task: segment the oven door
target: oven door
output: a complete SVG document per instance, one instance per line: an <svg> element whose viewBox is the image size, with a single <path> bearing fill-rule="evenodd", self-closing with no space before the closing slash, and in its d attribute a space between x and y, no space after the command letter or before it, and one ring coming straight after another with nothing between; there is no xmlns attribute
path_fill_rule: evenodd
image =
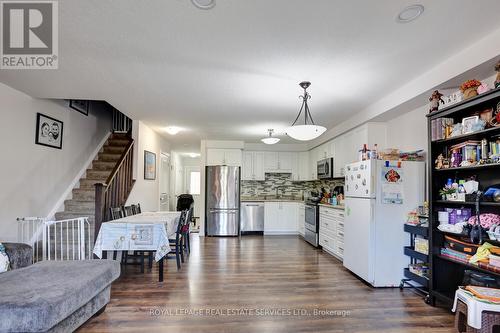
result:
<svg viewBox="0 0 500 333"><path fill-rule="evenodd" d="M307 205L306 203L305 208L305 229L311 231L315 233L318 231L317 218L317 206L313 205Z"/></svg>

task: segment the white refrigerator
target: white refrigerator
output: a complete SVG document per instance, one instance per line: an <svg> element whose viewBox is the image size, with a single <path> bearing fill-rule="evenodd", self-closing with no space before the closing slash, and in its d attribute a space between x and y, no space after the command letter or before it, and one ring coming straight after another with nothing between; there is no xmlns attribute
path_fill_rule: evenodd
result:
<svg viewBox="0 0 500 333"><path fill-rule="evenodd" d="M403 230L403 225L406 221L407 213L413 210L423 203L425 188L425 162L402 162L398 165L397 161L368 160L347 165L345 169L345 197L344 252L343 263L346 268L367 282L375 287L398 287L403 276L403 268L408 266L409 260L404 254L404 246L409 245L409 236Z"/></svg>

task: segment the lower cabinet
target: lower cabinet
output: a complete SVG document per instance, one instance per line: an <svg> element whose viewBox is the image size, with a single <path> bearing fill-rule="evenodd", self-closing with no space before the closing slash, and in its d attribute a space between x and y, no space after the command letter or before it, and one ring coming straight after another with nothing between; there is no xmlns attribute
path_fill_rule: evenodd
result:
<svg viewBox="0 0 500 333"><path fill-rule="evenodd" d="M319 229L319 243L323 249L341 259L343 258L344 246L344 211L339 209L320 206L320 215L319 220L320 224Z"/></svg>
<svg viewBox="0 0 500 333"><path fill-rule="evenodd" d="M297 234L299 231L299 205L305 206L301 203L295 202L265 202L264 227L264 235L278 235Z"/></svg>
<svg viewBox="0 0 500 333"><path fill-rule="evenodd" d="M298 205L298 222L297 220L298 226L298 231L299 235L304 236L305 236L305 205L301 203L299 204Z"/></svg>

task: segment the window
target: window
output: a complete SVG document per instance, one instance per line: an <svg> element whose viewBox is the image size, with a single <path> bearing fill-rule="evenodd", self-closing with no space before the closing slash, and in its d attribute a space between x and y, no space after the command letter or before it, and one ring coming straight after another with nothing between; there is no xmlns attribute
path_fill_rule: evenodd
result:
<svg viewBox="0 0 500 333"><path fill-rule="evenodd" d="M200 193L200 184L201 180L200 179L200 172L198 171L192 171L190 172L189 185L189 193L193 195L199 195Z"/></svg>

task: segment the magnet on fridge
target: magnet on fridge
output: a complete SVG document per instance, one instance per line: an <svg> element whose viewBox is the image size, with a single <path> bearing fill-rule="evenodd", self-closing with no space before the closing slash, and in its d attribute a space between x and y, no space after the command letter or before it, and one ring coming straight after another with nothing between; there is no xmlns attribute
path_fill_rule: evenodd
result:
<svg viewBox="0 0 500 333"><path fill-rule="evenodd" d="M398 161L397 166L399 168L401 168L401 161Z"/></svg>
<svg viewBox="0 0 500 333"><path fill-rule="evenodd" d="M391 166L389 164L389 161L385 161L385 166L387 167Z"/></svg>

